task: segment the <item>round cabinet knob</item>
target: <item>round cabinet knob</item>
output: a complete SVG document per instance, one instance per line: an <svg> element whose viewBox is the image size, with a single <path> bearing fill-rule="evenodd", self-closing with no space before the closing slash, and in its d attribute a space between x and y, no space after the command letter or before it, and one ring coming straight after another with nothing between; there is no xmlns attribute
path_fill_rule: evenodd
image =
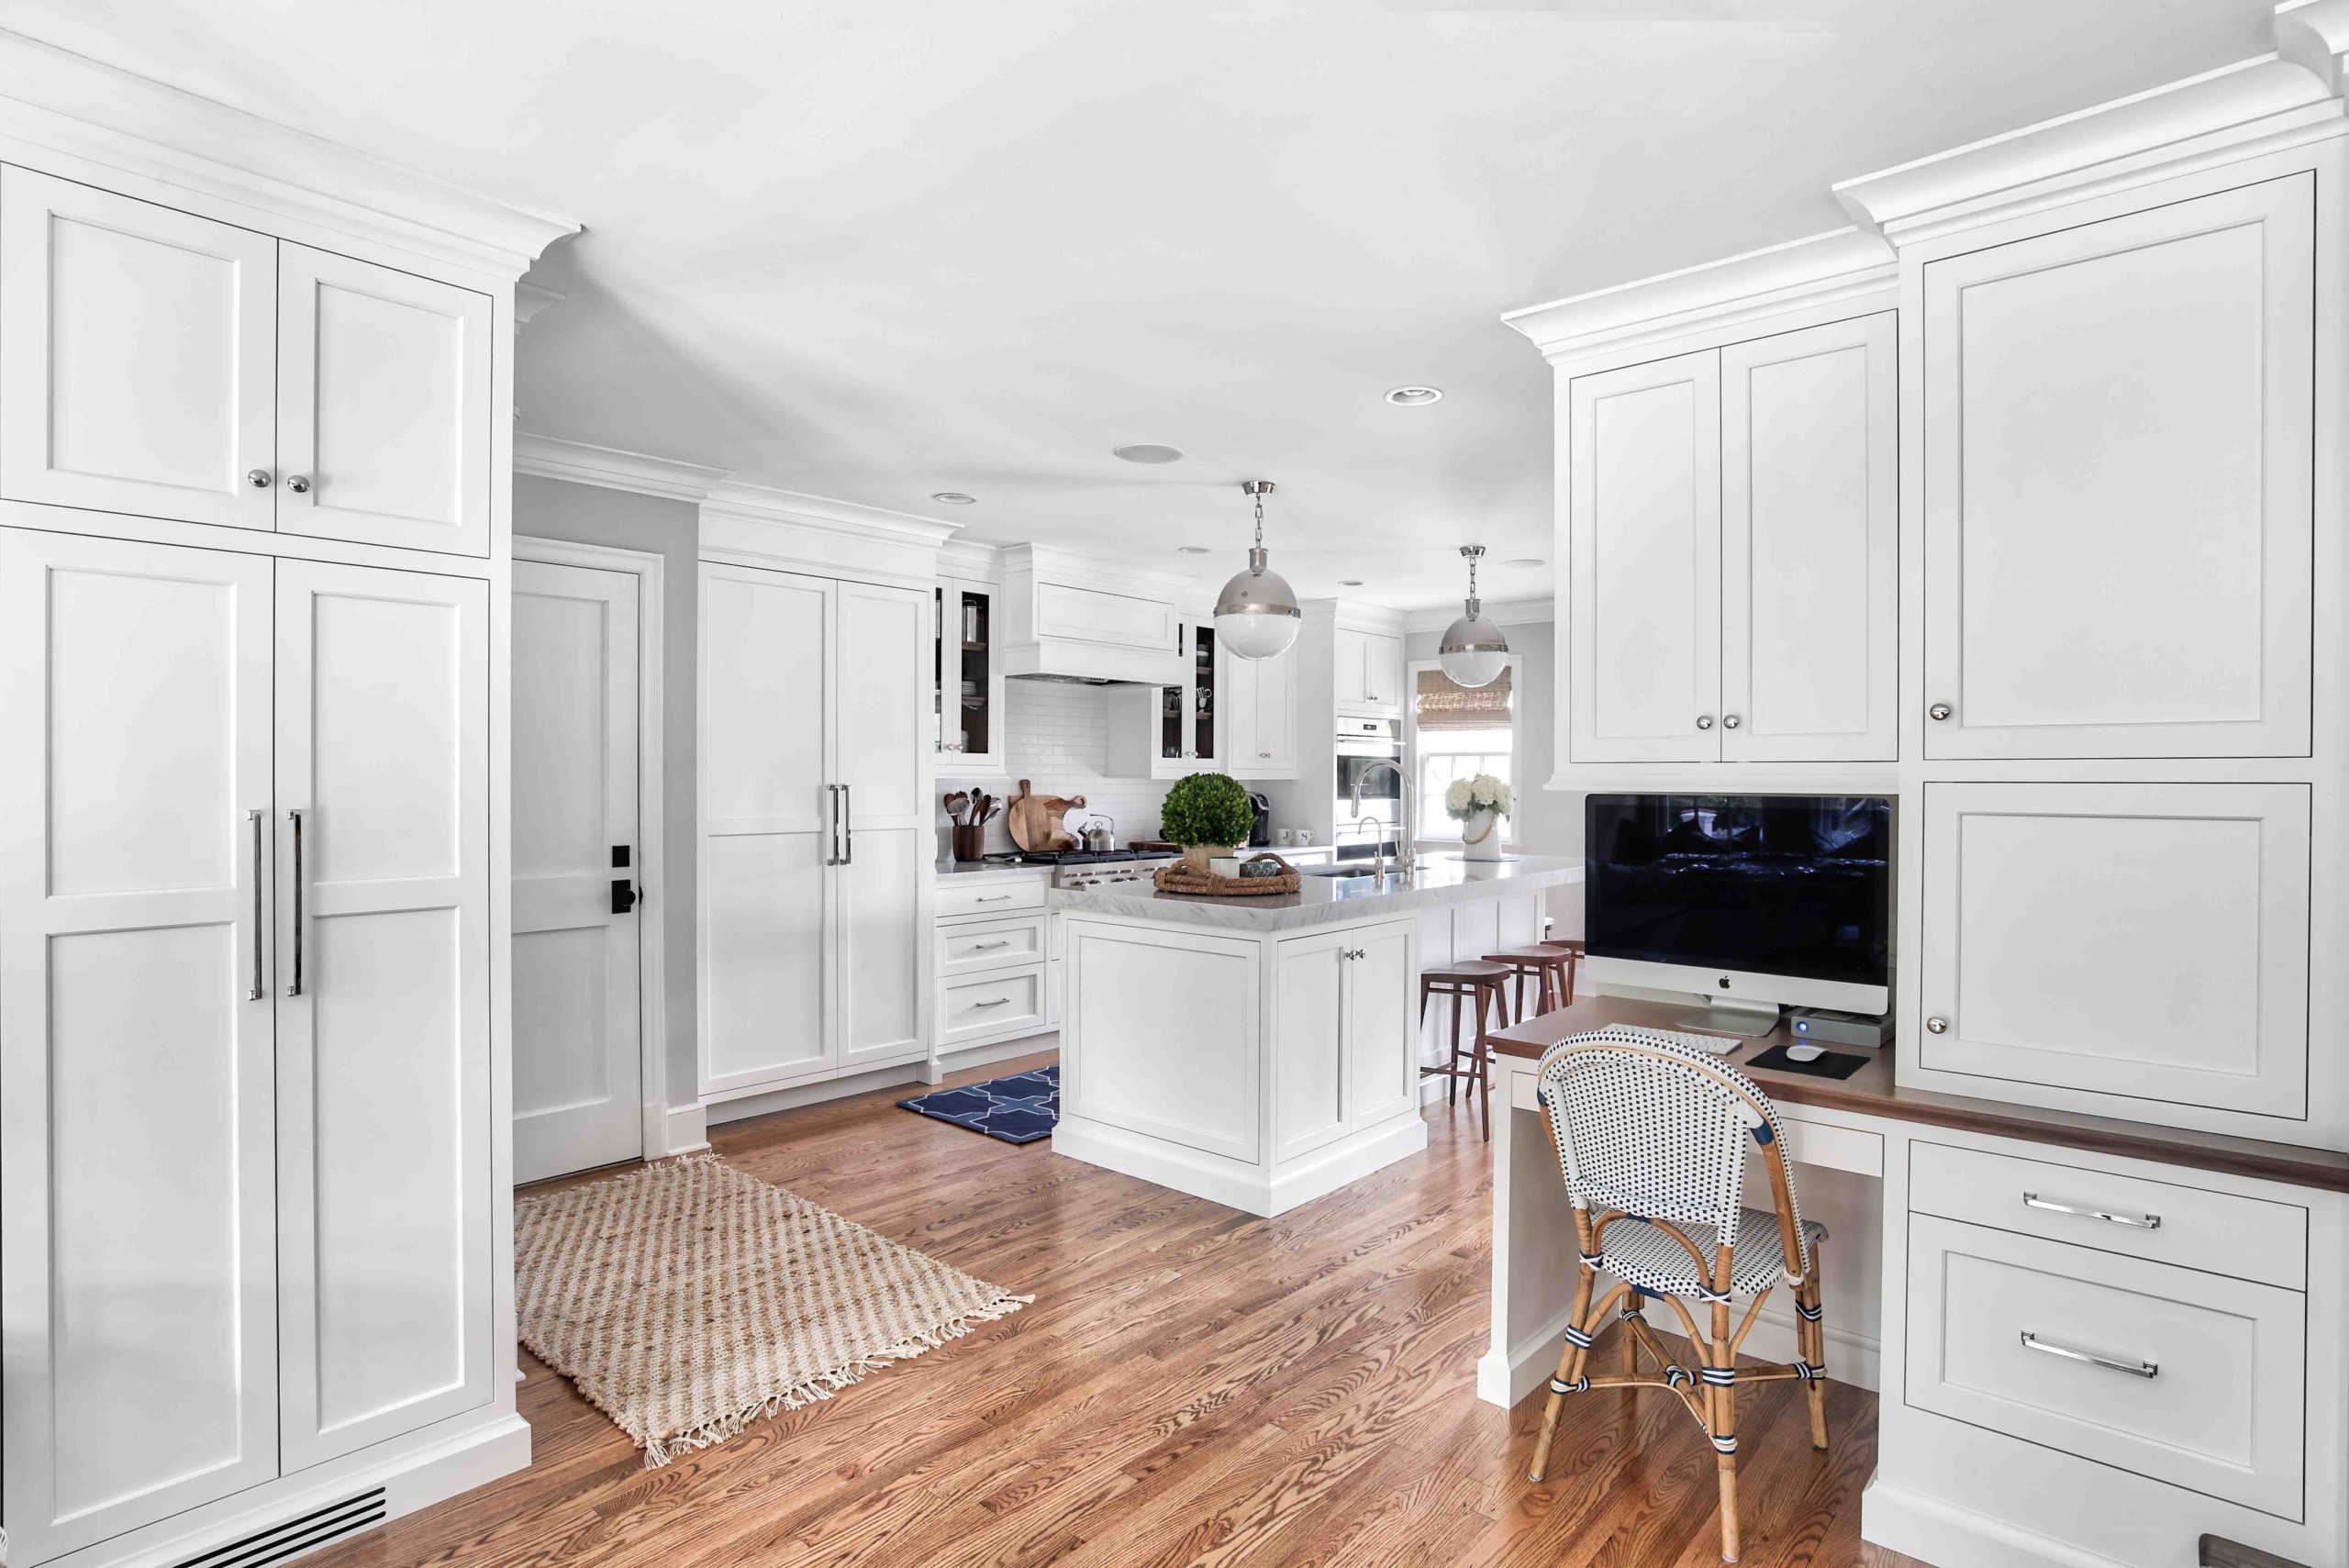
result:
<svg viewBox="0 0 2349 1568"><path fill-rule="evenodd" d="M288 477L285 487L293 493L298 495L307 494L311 486L311 482L307 475L296 474Z"/></svg>
<svg viewBox="0 0 2349 1568"><path fill-rule="evenodd" d="M1929 1017L1925 1021L1925 1029L1932 1034L1940 1035L1947 1032L1949 1026L1947 1019L1938 1017Z"/></svg>
<svg viewBox="0 0 2349 1568"><path fill-rule="evenodd" d="M1709 715L1701 715L1697 717L1696 727L1698 730L1703 731L1712 729L1714 723L1713 716Z"/></svg>
<svg viewBox="0 0 2349 1568"><path fill-rule="evenodd" d="M248 472L245 477L248 484L252 487L259 489L266 489L272 483L272 475L269 470L256 468Z"/></svg>
<svg viewBox="0 0 2349 1568"><path fill-rule="evenodd" d="M1739 716L1733 714L1724 716L1721 721L1724 729L1735 729L1740 728L1742 721Z"/></svg>
<svg viewBox="0 0 2349 1568"><path fill-rule="evenodd" d="M1933 703L1928 709L1929 717L1935 721L1945 721L1953 716L1954 710L1950 704L1943 703Z"/></svg>

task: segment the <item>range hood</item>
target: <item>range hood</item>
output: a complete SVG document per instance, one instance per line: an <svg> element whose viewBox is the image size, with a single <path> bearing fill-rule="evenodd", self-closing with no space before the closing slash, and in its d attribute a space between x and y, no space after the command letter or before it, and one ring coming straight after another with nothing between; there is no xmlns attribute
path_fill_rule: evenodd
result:
<svg viewBox="0 0 2349 1568"><path fill-rule="evenodd" d="M1004 672L1009 678L1097 685L1117 684L1176 685L1185 680L1186 624L1175 602L1183 580L1104 569L1087 560L1045 547L1020 546L1008 552L998 638Z"/></svg>

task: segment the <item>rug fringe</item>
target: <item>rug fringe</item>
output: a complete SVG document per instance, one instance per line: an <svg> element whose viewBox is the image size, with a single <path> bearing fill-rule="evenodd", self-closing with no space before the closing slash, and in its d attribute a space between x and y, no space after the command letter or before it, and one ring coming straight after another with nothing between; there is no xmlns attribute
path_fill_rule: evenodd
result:
<svg viewBox="0 0 2349 1568"><path fill-rule="evenodd" d="M810 1377L738 1410L665 1436L648 1435L644 1441L645 1469L662 1468L685 1453L715 1445L740 1433L752 1422L832 1398L836 1393L899 1361L909 1360L972 1331L974 1326L1001 1319L1032 1303L1036 1296L1002 1294L924 1332Z"/></svg>

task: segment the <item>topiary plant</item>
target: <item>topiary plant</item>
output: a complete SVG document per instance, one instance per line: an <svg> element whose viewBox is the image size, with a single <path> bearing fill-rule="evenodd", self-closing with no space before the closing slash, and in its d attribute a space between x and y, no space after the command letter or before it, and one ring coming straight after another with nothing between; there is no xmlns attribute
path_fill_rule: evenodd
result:
<svg viewBox="0 0 2349 1568"><path fill-rule="evenodd" d="M1188 775L1172 785L1162 806L1162 834L1167 840L1186 848L1193 860L1204 860L1207 849L1241 846L1246 842L1254 822L1254 806L1245 787L1225 773L1204 773Z"/></svg>

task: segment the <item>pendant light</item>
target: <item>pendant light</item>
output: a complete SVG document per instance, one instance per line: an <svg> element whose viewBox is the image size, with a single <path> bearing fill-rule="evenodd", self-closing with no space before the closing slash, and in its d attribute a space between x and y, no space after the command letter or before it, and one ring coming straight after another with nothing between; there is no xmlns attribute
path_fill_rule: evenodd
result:
<svg viewBox="0 0 2349 1568"><path fill-rule="evenodd" d="M1476 588L1476 565L1486 550L1482 545L1461 546L1461 553L1469 562L1469 591L1464 616L1454 620L1444 633L1439 651L1439 662L1445 675L1456 684L1467 688L1484 687L1498 677L1504 668L1509 649L1499 628L1483 617Z"/></svg>
<svg viewBox="0 0 2349 1568"><path fill-rule="evenodd" d="M1237 657L1254 660L1275 657L1294 644L1301 628L1301 609L1287 582L1268 569L1263 539L1264 495L1274 492L1274 483L1262 480L1242 481L1241 488L1254 502L1255 537L1247 569L1234 575L1223 587L1214 610L1214 624L1219 644Z"/></svg>

